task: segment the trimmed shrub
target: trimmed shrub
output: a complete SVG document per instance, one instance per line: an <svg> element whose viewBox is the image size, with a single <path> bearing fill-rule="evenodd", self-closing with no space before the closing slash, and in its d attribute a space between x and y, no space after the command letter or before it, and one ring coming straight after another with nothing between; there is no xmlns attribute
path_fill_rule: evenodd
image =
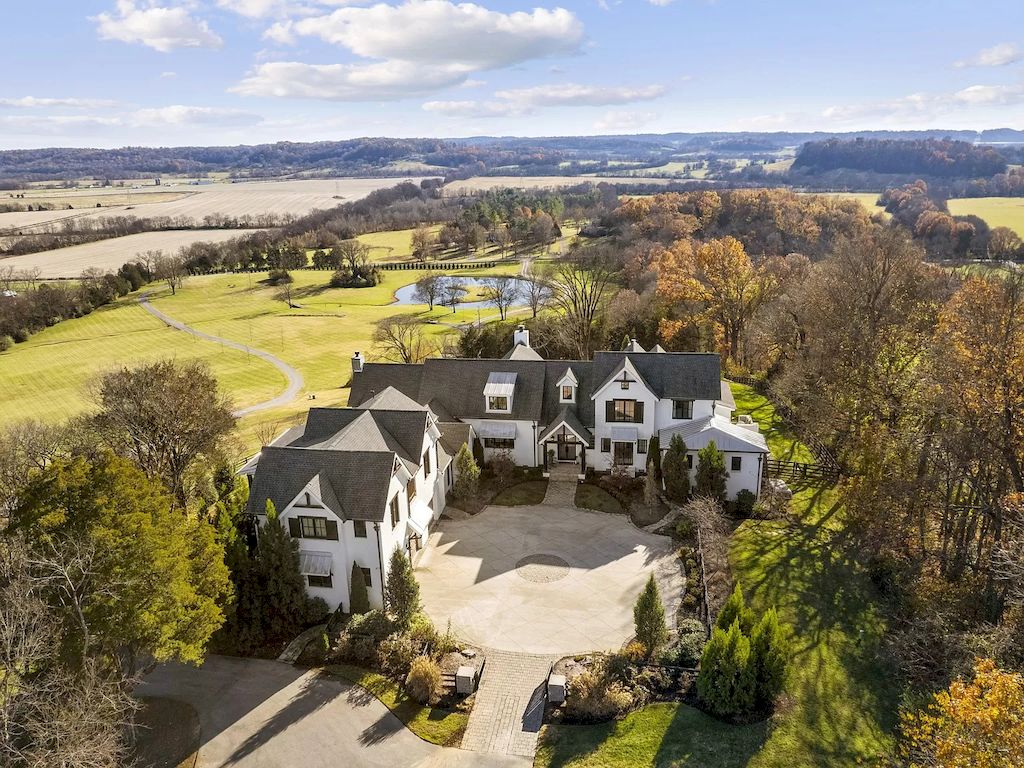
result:
<svg viewBox="0 0 1024 768"><path fill-rule="evenodd" d="M757 705L768 709L782 691L785 681L787 663L790 651L788 640L773 606L761 618L752 631L751 640L751 661L755 678L755 693Z"/></svg>
<svg viewBox="0 0 1024 768"><path fill-rule="evenodd" d="M678 538L685 540L695 540L697 532L697 524L691 519L684 516L679 519L675 528L675 533Z"/></svg>
<svg viewBox="0 0 1024 768"><path fill-rule="evenodd" d="M355 615L351 618L347 630L349 634L369 636L376 644L396 631L394 623L386 613L378 609L375 609L362 614Z"/></svg>
<svg viewBox="0 0 1024 768"><path fill-rule="evenodd" d="M680 634L699 634L703 636L706 634L703 622L698 619L689 617L679 618L677 629Z"/></svg>
<svg viewBox="0 0 1024 768"><path fill-rule="evenodd" d="M492 474L499 489L503 489L510 486L515 479L516 473L516 465L510 452L506 450L502 450L494 452L488 464L489 469Z"/></svg>
<svg viewBox="0 0 1024 768"><path fill-rule="evenodd" d="M480 470L477 462L468 446L464 443L455 457L455 479L452 490L454 496L459 499L464 499L472 497L477 493L479 482Z"/></svg>
<svg viewBox="0 0 1024 768"><path fill-rule="evenodd" d="M403 550L396 548L392 553L384 593L388 611L395 619L401 629L407 629L412 618L420 610L419 587L412 569L411 562Z"/></svg>
<svg viewBox="0 0 1024 768"><path fill-rule="evenodd" d="M750 662L750 641L742 634L738 622L733 622L727 631L716 627L702 654L697 681L697 689L700 699L711 712L721 717L732 717L751 711L755 701L755 680Z"/></svg>
<svg viewBox="0 0 1024 768"><path fill-rule="evenodd" d="M735 501L735 508L737 516L746 517L750 517L753 513L757 499L754 493L747 489L741 489L737 494Z"/></svg>
<svg viewBox="0 0 1024 768"><path fill-rule="evenodd" d="M732 623L738 621L741 630L744 634L749 635L754 625L754 612L746 606L741 584L737 581L732 592L723 605L721 610L716 619L716 626L724 630L729 628Z"/></svg>
<svg viewBox="0 0 1024 768"><path fill-rule="evenodd" d="M567 685L566 708L566 718L579 722L596 722L608 720L623 715L634 706L633 694L609 674L607 662L603 659L597 659L589 669L569 680Z"/></svg>
<svg viewBox="0 0 1024 768"><path fill-rule="evenodd" d="M408 636L413 643L422 646L428 645L435 646L438 644L439 636L437 631L430 619L424 613L417 613L410 619L408 630Z"/></svg>
<svg viewBox="0 0 1024 768"><path fill-rule="evenodd" d="M437 663L425 656L419 656L412 661L405 682L406 692L416 701L425 705L432 705L437 703L443 694L441 670Z"/></svg>

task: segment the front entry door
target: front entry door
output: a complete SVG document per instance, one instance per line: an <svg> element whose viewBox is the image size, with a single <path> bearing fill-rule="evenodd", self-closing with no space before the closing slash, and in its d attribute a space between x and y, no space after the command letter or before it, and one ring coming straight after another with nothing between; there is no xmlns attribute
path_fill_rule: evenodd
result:
<svg viewBox="0 0 1024 768"><path fill-rule="evenodd" d="M558 461L570 462L576 460L576 443L566 442L559 441L557 447L557 457Z"/></svg>
<svg viewBox="0 0 1024 768"><path fill-rule="evenodd" d="M631 466L633 463L633 456L634 444L631 442L614 442L614 463L617 465L624 465Z"/></svg>

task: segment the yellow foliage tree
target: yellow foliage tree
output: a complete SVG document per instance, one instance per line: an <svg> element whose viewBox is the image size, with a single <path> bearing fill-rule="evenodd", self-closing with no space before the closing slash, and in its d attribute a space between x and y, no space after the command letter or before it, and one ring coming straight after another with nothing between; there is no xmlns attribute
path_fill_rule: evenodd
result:
<svg viewBox="0 0 1024 768"><path fill-rule="evenodd" d="M901 729L904 737L903 754L911 768L1019 768L1024 765L1024 676L1000 670L991 659L976 660L973 681L956 680L947 690L936 694L930 707L920 712L906 713L901 717Z"/></svg>
<svg viewBox="0 0 1024 768"><path fill-rule="evenodd" d="M659 258L657 290L659 297L678 308L683 307L689 315L709 321L714 325L725 353L732 359L736 359L743 330L756 309L771 295L777 282L772 270L766 269L764 264L754 265L739 239L729 236L702 243L695 248L689 240L678 240ZM665 341L675 335L684 321L677 319L666 319L661 322L660 331Z"/></svg>

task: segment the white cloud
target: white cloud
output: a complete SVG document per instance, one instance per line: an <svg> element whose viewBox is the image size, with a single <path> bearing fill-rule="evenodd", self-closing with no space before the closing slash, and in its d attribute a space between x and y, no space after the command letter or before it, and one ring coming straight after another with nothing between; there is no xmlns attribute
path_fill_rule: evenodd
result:
<svg viewBox="0 0 1024 768"><path fill-rule="evenodd" d="M455 118L481 118L514 117L524 116L533 110L514 103L490 101L465 100L467 101L430 101L423 104L422 108L426 111Z"/></svg>
<svg viewBox="0 0 1024 768"><path fill-rule="evenodd" d="M251 74L230 90L241 95L320 99L342 101L384 101L425 94L464 82L468 73L465 69L457 66L427 66L398 60L362 65L314 65L297 62L272 62L259 65Z"/></svg>
<svg viewBox="0 0 1024 768"><path fill-rule="evenodd" d="M93 19L97 24L97 30L101 39L141 44L162 52L168 52L180 48L215 48L222 46L223 40L210 29L206 21L193 17L185 7L163 7L152 5L140 8L133 0L117 0L117 14L101 13Z"/></svg>
<svg viewBox="0 0 1024 768"><path fill-rule="evenodd" d="M847 123L870 119L886 119L904 121L941 117L974 108L986 106L1007 106L1024 104L1024 84L1011 85L974 85L954 92L938 93L916 93L900 98L883 101L830 107L821 113L824 118L839 123Z"/></svg>
<svg viewBox="0 0 1024 768"><path fill-rule="evenodd" d="M177 73L173 71L165 71L160 73L160 78L169 79L177 77Z"/></svg>
<svg viewBox="0 0 1024 768"><path fill-rule="evenodd" d="M407 0L404 4L341 8L328 14L276 22L267 29L263 36L280 44L289 44L301 37L315 37L346 49L366 61L341 64L310 64L294 61L273 61L260 64L232 90L245 95L356 101L382 101L429 93L447 87L464 84L476 72L511 66L533 59L577 53L583 40L582 25L573 13L561 8L549 9L536 8L531 12L500 13L472 3L456 4L447 0Z"/></svg>
<svg viewBox="0 0 1024 768"><path fill-rule="evenodd" d="M44 98L27 96L19 98L0 98L0 106L4 107L25 108L42 108L53 107L76 108L99 108L116 106L117 102L112 100L98 99L64 98Z"/></svg>
<svg viewBox="0 0 1024 768"><path fill-rule="evenodd" d="M212 125L229 127L234 126L249 126L259 124L263 119L258 115L239 110L211 107L204 107L180 105L171 105L166 107L140 109L128 116L128 123L138 126L162 126L167 125L182 126Z"/></svg>
<svg viewBox="0 0 1024 768"><path fill-rule="evenodd" d="M216 0L217 6L221 8L249 18L257 19L261 18L309 15L323 11L322 7L316 6L333 6L357 4L360 0L308 0L308 2L293 2L289 0Z"/></svg>
<svg viewBox="0 0 1024 768"><path fill-rule="evenodd" d="M486 81L478 79L468 79L461 83L459 87L467 89L481 87L487 84Z"/></svg>
<svg viewBox="0 0 1024 768"><path fill-rule="evenodd" d="M396 7L382 3L366 8L342 8L324 16L302 19L291 24L295 35L318 37L328 42L342 46L362 57L433 64L457 64L476 69L491 69L509 66L534 59L576 53L583 40L583 26L573 13L562 8L548 9L536 8L531 12L500 13L472 3L455 4L447 0L410 0Z"/></svg>
<svg viewBox="0 0 1024 768"><path fill-rule="evenodd" d="M999 67L1009 65L1024 59L1024 53L1016 45L1009 43L1002 43L982 50L972 59L955 62L954 66L958 68L973 67Z"/></svg>
<svg viewBox="0 0 1024 768"><path fill-rule="evenodd" d="M41 135L52 136L82 135L103 132L111 128L123 125L121 118L77 115L54 115L50 116L28 115L0 116L0 126L6 134L15 135L37 136Z"/></svg>
<svg viewBox="0 0 1024 768"><path fill-rule="evenodd" d="M603 106L623 104L654 99L664 95L666 89L660 85L652 85L637 87L604 86L571 84L551 84L522 89L512 89L497 91L495 95L499 98L527 105L531 107L558 106Z"/></svg>
<svg viewBox="0 0 1024 768"><path fill-rule="evenodd" d="M1024 103L1024 85L1002 85L994 86L977 85L968 87L956 92L953 97L956 102L972 105L1010 105Z"/></svg>
<svg viewBox="0 0 1024 768"><path fill-rule="evenodd" d="M658 115L652 112L644 112L613 110L604 114L593 126L599 131L634 132L656 120Z"/></svg>

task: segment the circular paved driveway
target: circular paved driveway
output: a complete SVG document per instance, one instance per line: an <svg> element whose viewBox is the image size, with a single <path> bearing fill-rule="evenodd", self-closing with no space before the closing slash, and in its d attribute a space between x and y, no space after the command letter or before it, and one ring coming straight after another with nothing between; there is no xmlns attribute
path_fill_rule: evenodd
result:
<svg viewBox="0 0 1024 768"><path fill-rule="evenodd" d="M450 620L453 629L464 640L490 648L540 654L567 654L617 649L633 635L632 606L652 571L656 576L669 618L675 615L685 582L670 538L644 532L631 525L626 516L592 512L561 506L542 505L517 507L491 506L467 520L439 522L416 566L424 609L440 629Z"/></svg>

